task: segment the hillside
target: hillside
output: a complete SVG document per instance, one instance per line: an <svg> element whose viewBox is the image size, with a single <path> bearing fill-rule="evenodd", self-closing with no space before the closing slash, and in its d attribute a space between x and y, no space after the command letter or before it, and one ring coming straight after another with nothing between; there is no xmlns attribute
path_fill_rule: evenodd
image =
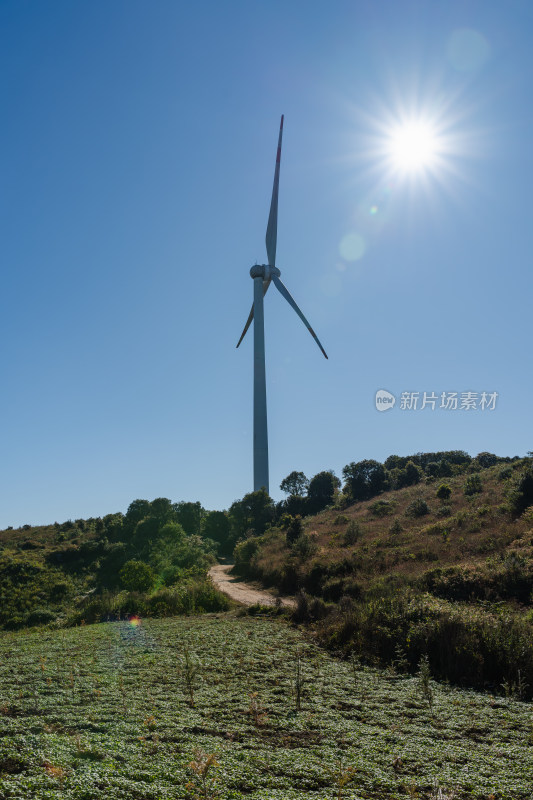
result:
<svg viewBox="0 0 533 800"><path fill-rule="evenodd" d="M421 475L416 485L381 492L353 504L347 496L340 497L335 506L302 520L287 515L282 524L236 546L236 571L286 593L301 591L295 620L312 624L318 637L325 645L345 653L355 652L370 663L391 664L401 662L406 670L415 670L422 656L428 655L432 669L440 678L497 691L515 691L531 698L533 682L533 507L517 513L524 498L518 496L531 470L529 458L507 466L499 464L442 478Z"/></svg>

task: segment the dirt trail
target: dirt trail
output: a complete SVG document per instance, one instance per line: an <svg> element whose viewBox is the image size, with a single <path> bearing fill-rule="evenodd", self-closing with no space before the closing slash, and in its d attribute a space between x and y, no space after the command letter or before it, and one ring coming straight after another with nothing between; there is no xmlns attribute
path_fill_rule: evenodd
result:
<svg viewBox="0 0 533 800"><path fill-rule="evenodd" d="M274 605L276 601L275 597L267 591L256 589L245 583L239 582L234 576L228 575L233 565L229 564L218 564L209 569L209 575L217 588L234 600L245 605L253 605L257 603L264 605ZM285 597L281 599L282 605L288 607L295 607L295 600Z"/></svg>

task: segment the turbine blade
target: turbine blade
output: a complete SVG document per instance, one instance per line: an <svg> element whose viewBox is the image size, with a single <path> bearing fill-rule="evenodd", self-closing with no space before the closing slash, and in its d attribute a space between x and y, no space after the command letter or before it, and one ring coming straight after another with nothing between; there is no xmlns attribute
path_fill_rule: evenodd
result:
<svg viewBox="0 0 533 800"><path fill-rule="evenodd" d="M244 337L253 319L254 311L254 307L253 304L248 318L242 333L236 347L238 348Z"/></svg>
<svg viewBox="0 0 533 800"><path fill-rule="evenodd" d="M236 347L238 348L249 328L254 316L254 307L253 304L248 318L240 338ZM263 297L267 291L271 281L269 280L263 282Z"/></svg>
<svg viewBox="0 0 533 800"><path fill-rule="evenodd" d="M275 267L277 236L278 193L279 187L280 163L284 115L282 114L281 119L276 160L275 171L270 211L269 216L266 234L266 245L268 264Z"/></svg>
<svg viewBox="0 0 533 800"><path fill-rule="evenodd" d="M301 311L285 286L277 276L273 276L272 279L278 290L296 312L306 326L316 342L326 359L329 359L318 338L304 315Z"/></svg>

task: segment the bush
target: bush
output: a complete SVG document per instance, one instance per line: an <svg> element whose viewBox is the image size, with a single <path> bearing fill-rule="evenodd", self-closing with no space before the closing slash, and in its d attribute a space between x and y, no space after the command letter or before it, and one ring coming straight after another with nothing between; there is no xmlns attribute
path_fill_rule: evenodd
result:
<svg viewBox="0 0 533 800"><path fill-rule="evenodd" d="M375 502L370 506L369 510L372 515L376 517L380 518L393 513L395 506L396 505L388 501L380 500Z"/></svg>
<svg viewBox="0 0 533 800"><path fill-rule="evenodd" d="M301 559L304 560L315 554L318 548L317 544L306 534L301 534L294 543L292 549L294 554Z"/></svg>
<svg viewBox="0 0 533 800"><path fill-rule="evenodd" d="M471 474L467 479L464 485L463 491L466 496L470 496L483 491L483 485L480 476L477 474Z"/></svg>
<svg viewBox="0 0 533 800"><path fill-rule="evenodd" d="M426 515L429 511L429 507L427 503L424 499L419 497L417 498L409 504L406 510L406 515L417 518Z"/></svg>
<svg viewBox="0 0 533 800"><path fill-rule="evenodd" d="M502 469L501 469L498 474L498 479L499 481L503 481L508 479L512 477L513 473L513 471L511 467L506 467Z"/></svg>
<svg viewBox="0 0 533 800"><path fill-rule="evenodd" d="M361 534L361 530L360 526L356 521L352 520L349 524L344 534L344 545L352 545L356 543L359 538Z"/></svg>
<svg viewBox="0 0 533 800"><path fill-rule="evenodd" d="M452 510L450 506L442 504L437 510L436 513L437 516L442 517L446 517L451 515L452 514Z"/></svg>
<svg viewBox="0 0 533 800"><path fill-rule="evenodd" d="M403 527L398 519L395 519L391 526L389 528L389 533L395 535L399 534L403 531Z"/></svg>
<svg viewBox="0 0 533 800"><path fill-rule="evenodd" d="M509 495L511 513L515 516L519 516L525 511L528 506L533 505L533 468L529 466L518 479Z"/></svg>
<svg viewBox="0 0 533 800"><path fill-rule="evenodd" d="M151 567L147 564L141 561L135 560L129 560L121 569L119 575L122 585L126 590L142 592L149 591L153 586L155 582L155 576Z"/></svg>
<svg viewBox="0 0 533 800"><path fill-rule="evenodd" d="M436 494L437 498L443 501L447 501L450 497L452 492L451 488L448 484L442 483L438 488Z"/></svg>
<svg viewBox="0 0 533 800"><path fill-rule="evenodd" d="M294 545L297 540L302 536L303 530L303 526L301 518L298 514L296 517L292 518L287 528L286 535L286 540L288 545L290 546Z"/></svg>

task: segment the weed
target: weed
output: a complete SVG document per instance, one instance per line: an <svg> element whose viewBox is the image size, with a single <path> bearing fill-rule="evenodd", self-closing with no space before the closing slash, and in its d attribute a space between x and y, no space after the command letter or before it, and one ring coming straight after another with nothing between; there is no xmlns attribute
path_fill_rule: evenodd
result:
<svg viewBox="0 0 533 800"><path fill-rule="evenodd" d="M249 694L250 701L247 713L251 716L256 727L260 727L266 722L268 718L264 708L259 699L256 691Z"/></svg>
<svg viewBox="0 0 533 800"><path fill-rule="evenodd" d="M296 664L296 672L294 685L295 701L295 707L297 712L301 710L301 702L304 684L305 682L302 672L301 658L298 656Z"/></svg>
<svg viewBox="0 0 533 800"><path fill-rule="evenodd" d="M192 709L194 706L194 694L196 686L196 681L198 673L198 667L191 659L188 649L184 649L184 664L182 670L182 675L184 683L184 687L189 697L189 704Z"/></svg>
<svg viewBox="0 0 533 800"><path fill-rule="evenodd" d="M215 800L220 796L216 790L217 776L213 773L219 765L214 754L209 754L198 748L194 754L195 759L187 766L191 774L191 779L186 787L191 800Z"/></svg>
<svg viewBox="0 0 533 800"><path fill-rule="evenodd" d="M431 714L433 714L433 710L434 696L431 684L431 674L428 656L424 655L420 660L417 675L417 686L423 698L427 703Z"/></svg>
<svg viewBox="0 0 533 800"><path fill-rule="evenodd" d="M340 759L335 770L327 769L331 777L335 787L335 796L336 800L341 800L345 797L344 789L350 782L354 780L357 770L353 767L345 767Z"/></svg>

